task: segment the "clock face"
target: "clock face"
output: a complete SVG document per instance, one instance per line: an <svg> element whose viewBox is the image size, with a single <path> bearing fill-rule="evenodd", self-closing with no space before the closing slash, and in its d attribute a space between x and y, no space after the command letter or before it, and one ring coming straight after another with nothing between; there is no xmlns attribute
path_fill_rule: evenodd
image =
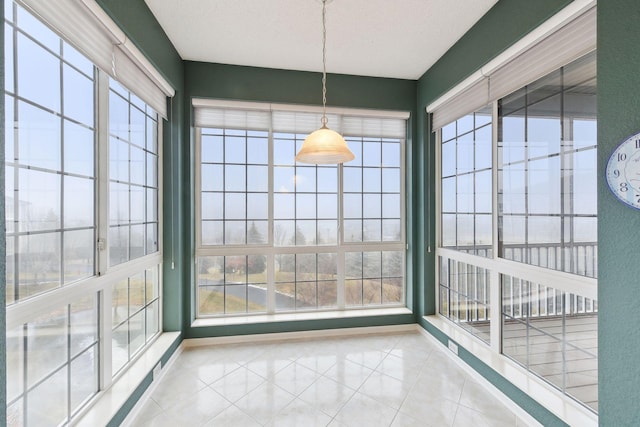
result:
<svg viewBox="0 0 640 427"><path fill-rule="evenodd" d="M636 209L640 209L640 132L624 140L611 155L608 161L606 169L606 176L609 187L615 196L628 205Z"/></svg>

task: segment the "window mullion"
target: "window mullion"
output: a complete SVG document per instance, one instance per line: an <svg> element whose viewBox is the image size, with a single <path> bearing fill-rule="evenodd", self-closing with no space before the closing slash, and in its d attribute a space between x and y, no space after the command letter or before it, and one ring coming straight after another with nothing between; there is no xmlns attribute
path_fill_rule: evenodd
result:
<svg viewBox="0 0 640 427"><path fill-rule="evenodd" d="M96 140L96 194L97 238L97 276L104 275L107 270L109 255L108 231L109 195L109 81L109 76L101 70L96 70L96 81L97 92L96 101ZM99 389L105 389L112 384L112 359L111 339L112 311L106 307L112 307L112 286L107 286L100 292L99 329L100 342L99 357Z"/></svg>
<svg viewBox="0 0 640 427"><path fill-rule="evenodd" d="M268 171L268 208L267 237L268 250L267 251L267 304L267 314L275 314L276 306L275 271L274 227L274 149L273 126L273 115L269 114L268 149L267 151L268 155L267 165Z"/></svg>
<svg viewBox="0 0 640 427"><path fill-rule="evenodd" d="M109 78L107 74L100 70L96 70L97 77L96 81L97 85L96 132L96 158L95 162L96 168L96 192L97 248L97 275L104 275L108 267L108 257L109 253L108 234L109 191Z"/></svg>
<svg viewBox="0 0 640 427"><path fill-rule="evenodd" d="M337 182L338 186L337 190L338 194L337 200L338 206L338 241L336 258L337 288L337 306L338 310L344 310L346 305L345 300L345 261L344 228L344 206L343 199L344 195L343 186L343 164L339 164L337 168L338 177Z"/></svg>
<svg viewBox="0 0 640 427"><path fill-rule="evenodd" d="M492 140L491 144L492 150L492 255L492 259L497 260L499 253L499 222L498 220L500 203L498 201L498 178L499 174L498 149L499 122L498 113L498 101L493 101L492 106ZM489 277L490 281L489 287L490 325L490 343L492 350L498 353L502 353L502 338L501 317L502 309L501 304L502 298L500 282L500 273L495 269L490 269Z"/></svg>

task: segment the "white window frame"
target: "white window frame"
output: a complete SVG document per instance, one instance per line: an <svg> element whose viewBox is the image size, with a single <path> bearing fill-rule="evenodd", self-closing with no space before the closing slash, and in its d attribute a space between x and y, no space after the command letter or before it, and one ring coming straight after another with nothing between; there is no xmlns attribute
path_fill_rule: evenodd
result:
<svg viewBox="0 0 640 427"><path fill-rule="evenodd" d="M16 301L6 307L6 330L10 331L50 313L54 309L70 304L84 297L95 297L97 302L97 310L96 327L99 351L98 374L96 381L98 388L97 393L77 408L71 422L86 413L100 395L125 374L127 370L134 362L142 357L147 349L162 335L163 313L163 208L163 151L163 115L158 111L156 125L157 151L157 177L158 195L157 200L158 244L157 251L109 268L108 246L109 214L109 75L94 64L94 106L95 110L94 155L95 170L94 175L94 225L95 233L94 260L94 275L41 293L34 296ZM124 367L114 376L112 372L112 287L121 280L143 273L149 268L157 268L158 280L158 331L147 341L146 335L144 345L132 356ZM34 14L31 8L26 8L27 12ZM18 6L22 7L24 2L18 1ZM95 4L97 13L102 10ZM114 26L113 22L109 21L108 25ZM36 16L41 22L43 17ZM32 1L26 1L28 7ZM6 133L14 129L5 129ZM44 25L52 25L43 21Z"/></svg>
<svg viewBox="0 0 640 427"><path fill-rule="evenodd" d="M406 255L406 137L400 138L400 166L401 240L392 242L345 242L342 225L344 220L342 201L343 191L343 165L338 165L338 241L336 245L275 246L273 240L274 211L273 206L273 132L270 125L268 130L269 186L268 244L260 245L203 245L201 231L202 218L201 211L201 196L202 192L200 171L202 127L194 126L195 134L194 178L196 195L194 204L195 216L194 232L196 237L195 265L197 269L197 258L205 256L263 255L267 256L267 312L206 315L199 314L199 303L198 280L193 281L195 319L281 314L306 312L363 310L375 308L391 308L406 307L407 288ZM276 310L274 256L282 254L305 254L333 253L337 255L337 307L306 310ZM403 289L402 302L395 304L377 304L353 306L347 306L345 302L345 252L384 252L386 251L400 251L403 255ZM197 99L192 102L198 118L198 107L205 107L271 111L299 111L305 113L322 113L321 107L202 99ZM409 113L343 108L327 108L327 114L344 114L374 118L392 118L408 120Z"/></svg>
<svg viewBox="0 0 640 427"><path fill-rule="evenodd" d="M502 301L501 276L505 275L525 280L531 283L552 288L558 291L581 296L597 301L598 279L500 258L498 251L498 160L498 102L507 92L494 97L489 82L490 77L503 66L516 58L522 63L520 55L548 36L588 11L594 12L595 0L576 0L528 35L431 104L425 109L429 114L443 108L438 123L434 123L435 143L435 240L436 244L434 293L436 314L424 318L463 346L472 350L478 358L571 425L597 425L597 414L550 384L530 373L519 364L502 354ZM442 133L440 127L480 108L488 104L492 105L492 257L488 258L442 247L442 210L441 206L442 164ZM440 262L447 259L486 269L490 272L490 345L463 328L457 326L440 313ZM589 36L593 46L583 49L578 56L567 57L565 64L592 51L595 47L595 31ZM464 107L464 95L471 95L477 97ZM558 67L536 77L536 79L556 70ZM475 110L468 111L470 105Z"/></svg>

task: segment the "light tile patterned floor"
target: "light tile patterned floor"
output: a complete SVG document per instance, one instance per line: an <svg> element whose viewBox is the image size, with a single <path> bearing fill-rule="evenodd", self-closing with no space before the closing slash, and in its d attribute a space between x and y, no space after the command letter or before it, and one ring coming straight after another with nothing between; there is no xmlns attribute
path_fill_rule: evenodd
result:
<svg viewBox="0 0 640 427"><path fill-rule="evenodd" d="M132 426L332 426L368 426L472 426L477 427L523 426L527 425L455 363L445 349L416 332L388 335L377 335L270 343L207 346L186 348L169 368L148 399L139 402L138 415L132 422Z"/></svg>

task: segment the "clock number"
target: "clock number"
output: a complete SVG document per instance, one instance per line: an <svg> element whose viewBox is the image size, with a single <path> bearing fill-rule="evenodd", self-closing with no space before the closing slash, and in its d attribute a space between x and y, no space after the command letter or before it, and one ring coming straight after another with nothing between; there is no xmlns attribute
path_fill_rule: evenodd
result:
<svg viewBox="0 0 640 427"><path fill-rule="evenodd" d="M620 171L617 169L613 171L613 174L615 178L619 178L620 176Z"/></svg>
<svg viewBox="0 0 640 427"><path fill-rule="evenodd" d="M629 190L628 183L624 182L625 183L620 183L620 191L623 192L627 192Z"/></svg>
<svg viewBox="0 0 640 427"><path fill-rule="evenodd" d="M637 203L640 204L640 194L635 194L636 200Z"/></svg>
<svg viewBox="0 0 640 427"><path fill-rule="evenodd" d="M635 142L635 147L636 149L640 149L640 139L636 139Z"/></svg>
<svg viewBox="0 0 640 427"><path fill-rule="evenodd" d="M625 161L627 159L627 155L624 153L618 153L617 159L619 160L617 161Z"/></svg>

